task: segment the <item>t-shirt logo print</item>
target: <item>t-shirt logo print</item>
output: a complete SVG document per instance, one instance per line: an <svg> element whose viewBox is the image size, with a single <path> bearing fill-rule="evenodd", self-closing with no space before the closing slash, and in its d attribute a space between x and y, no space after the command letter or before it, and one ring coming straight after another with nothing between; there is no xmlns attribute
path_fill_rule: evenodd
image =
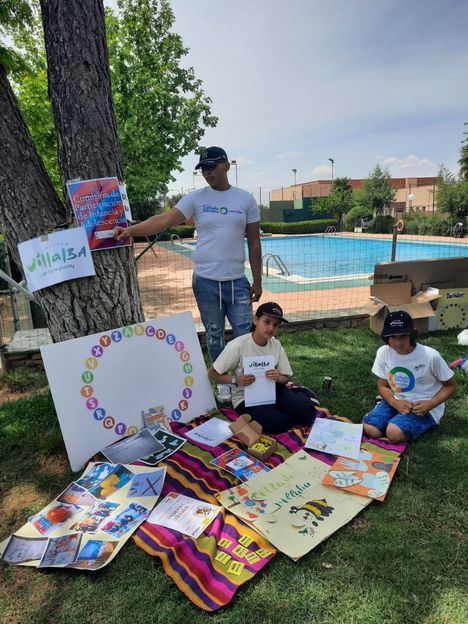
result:
<svg viewBox="0 0 468 624"><path fill-rule="evenodd" d="M403 367L394 367L389 373L389 382L392 388L397 392L409 392L414 388L415 384L415 377L411 371Z"/></svg>
<svg viewBox="0 0 468 624"><path fill-rule="evenodd" d="M221 207L219 210L220 214L224 215L227 214L228 210L226 207Z"/></svg>

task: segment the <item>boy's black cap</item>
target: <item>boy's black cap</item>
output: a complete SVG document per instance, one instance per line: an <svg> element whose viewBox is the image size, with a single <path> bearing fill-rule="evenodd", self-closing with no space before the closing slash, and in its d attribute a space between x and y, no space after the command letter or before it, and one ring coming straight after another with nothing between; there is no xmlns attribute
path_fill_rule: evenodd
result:
<svg viewBox="0 0 468 624"><path fill-rule="evenodd" d="M259 318L263 315L267 315L272 317L277 318L282 322L286 323L288 322L283 316L283 311L281 307L277 303L273 302L268 302L260 305L257 309L255 315Z"/></svg>
<svg viewBox="0 0 468 624"><path fill-rule="evenodd" d="M413 322L411 316L405 311L396 311L389 313L385 319L383 329L381 335L382 338L396 335L410 335L413 331Z"/></svg>
<svg viewBox="0 0 468 624"><path fill-rule="evenodd" d="M216 165L222 162L227 162L228 158L225 150L219 147L212 146L207 148L200 154L198 163L195 167L196 170L205 165L211 166Z"/></svg>

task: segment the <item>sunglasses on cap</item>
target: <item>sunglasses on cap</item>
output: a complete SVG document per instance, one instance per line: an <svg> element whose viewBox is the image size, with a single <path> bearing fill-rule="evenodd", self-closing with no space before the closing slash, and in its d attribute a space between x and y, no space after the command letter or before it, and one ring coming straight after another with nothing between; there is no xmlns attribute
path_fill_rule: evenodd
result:
<svg viewBox="0 0 468 624"><path fill-rule="evenodd" d="M204 164L200 165L200 168L202 172L214 170L220 163L219 162L217 163Z"/></svg>

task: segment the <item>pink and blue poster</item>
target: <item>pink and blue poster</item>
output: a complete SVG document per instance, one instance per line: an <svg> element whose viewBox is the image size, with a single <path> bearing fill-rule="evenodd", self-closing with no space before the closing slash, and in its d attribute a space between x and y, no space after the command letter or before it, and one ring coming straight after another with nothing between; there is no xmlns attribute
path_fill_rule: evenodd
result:
<svg viewBox="0 0 468 624"><path fill-rule="evenodd" d="M85 228L89 244L90 250L94 251L131 245L130 238L123 241L116 241L113 237L113 231L116 226L127 227L124 202L122 198L118 179L114 177L75 181L66 183L69 196L78 224Z"/></svg>

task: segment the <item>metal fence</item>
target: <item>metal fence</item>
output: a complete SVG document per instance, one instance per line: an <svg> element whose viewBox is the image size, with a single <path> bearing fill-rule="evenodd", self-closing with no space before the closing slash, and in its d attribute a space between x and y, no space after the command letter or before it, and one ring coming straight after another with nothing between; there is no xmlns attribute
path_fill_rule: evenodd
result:
<svg viewBox="0 0 468 624"><path fill-rule="evenodd" d="M359 314L362 306L368 301L375 263L391 261L392 255L392 235L331 232L327 234L277 236L262 236L263 291L262 302L273 300L282 306L288 319L295 321L337 318ZM191 286L193 265L192 256L197 241L174 237L169 241L160 241L150 247L145 243L135 243L134 248L137 264L141 297L146 320L190 310L198 329L203 330ZM39 311L20 293L4 292L0 293L0 318L3 344L9 344L8 349L16 350L36 349L48 339ZM436 258L467 257L468 239L429 236L399 235L397 245L393 249L397 261ZM251 278L250 267L246 262L246 275Z"/></svg>

